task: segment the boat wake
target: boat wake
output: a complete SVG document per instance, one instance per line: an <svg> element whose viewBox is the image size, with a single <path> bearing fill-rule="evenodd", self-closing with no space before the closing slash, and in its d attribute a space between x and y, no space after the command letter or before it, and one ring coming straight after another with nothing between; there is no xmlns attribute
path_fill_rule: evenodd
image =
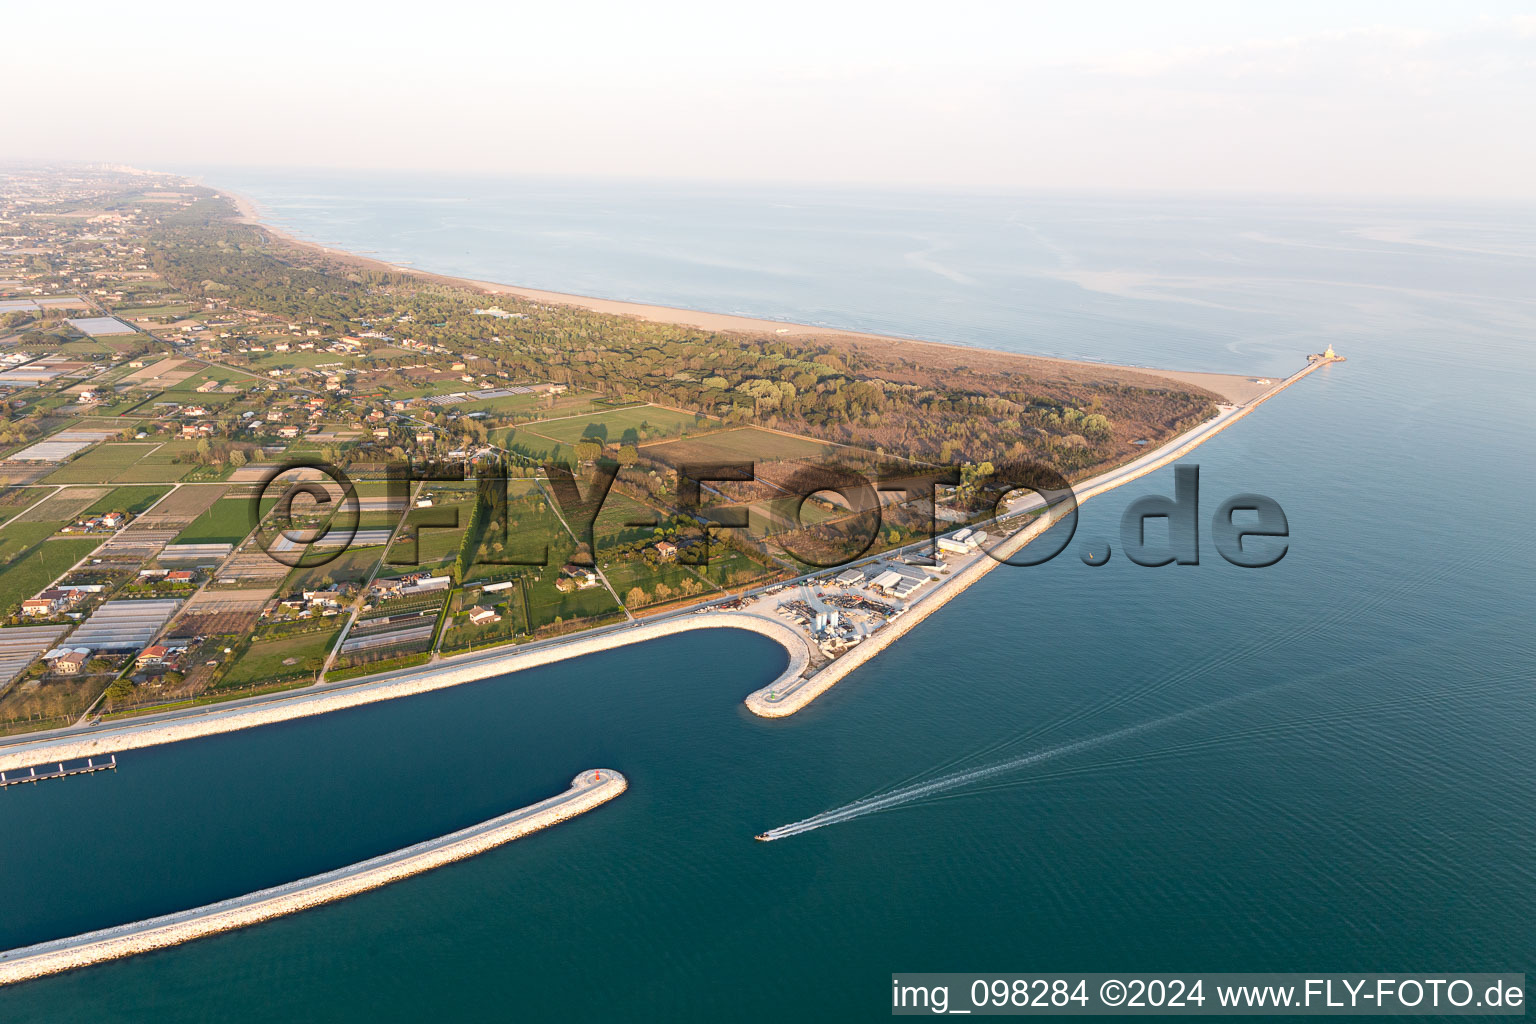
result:
<svg viewBox="0 0 1536 1024"><path fill-rule="evenodd" d="M754 838L763 841L775 841L931 797L1046 762L1111 744L1197 716L1307 683L1357 672L1364 668L1416 657L1423 649L1443 646L1441 640L1431 640L1318 673L1235 694L1159 717L999 761L990 765L957 771L924 781L915 781L761 833ZM1531 680L1528 671L1505 677L1486 678L1475 684L1460 680L1453 687L1420 691L1417 695L1396 693L1388 699L1345 703L1313 715L1288 722L1269 722L1258 728L1208 737L1130 759L1177 755L1305 729L1332 726L1355 727L1361 715L1391 711L1401 712L1416 706L1455 704L1506 693L1512 685L1524 694ZM1513 615L1477 626L1472 632L1503 635L1505 628L1519 617ZM1127 764L1126 758L1086 768L1091 770ZM982 789L1005 787L1017 782L1002 780Z"/></svg>
<svg viewBox="0 0 1536 1024"><path fill-rule="evenodd" d="M1058 758L1092 749L1148 732L1227 705L1250 699L1277 687L1270 687L1237 695L1096 735L1039 750L987 766L961 771L854 801L807 818L771 829L754 837L761 841L774 841L847 821Z"/></svg>

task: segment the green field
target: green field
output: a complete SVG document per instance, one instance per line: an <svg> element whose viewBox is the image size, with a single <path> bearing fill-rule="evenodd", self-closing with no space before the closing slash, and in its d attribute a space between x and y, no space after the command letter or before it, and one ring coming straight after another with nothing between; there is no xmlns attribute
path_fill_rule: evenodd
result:
<svg viewBox="0 0 1536 1024"><path fill-rule="evenodd" d="M32 550L9 562L0 572L0 616L7 616L15 612L22 602L55 580L102 543L103 537L90 538L72 538L43 541ZM3 532L9 533L21 526L46 526L50 524L14 524Z"/></svg>
<svg viewBox="0 0 1536 1024"><path fill-rule="evenodd" d="M532 432L525 428L505 428L491 431L489 436L493 443L540 462L554 462L569 465L575 463L575 453L572 447Z"/></svg>
<svg viewBox="0 0 1536 1024"><path fill-rule="evenodd" d="M626 525L630 523L642 523L652 520L659 524L666 519L664 514L653 508L623 494L610 490L593 525L594 542L600 552L605 548L623 544L629 544L652 537L655 527L650 525Z"/></svg>
<svg viewBox="0 0 1536 1024"><path fill-rule="evenodd" d="M717 589L688 567L677 563L663 563L653 571L643 559L630 559L604 567L604 574L620 597L631 610L650 605L713 592ZM632 591L637 588L645 593L639 600L632 599Z"/></svg>
<svg viewBox="0 0 1536 1024"><path fill-rule="evenodd" d="M113 511L123 511L136 515L145 511L170 490L169 486L149 485L132 485L113 489L112 493L94 503L82 513L82 517L101 514Z"/></svg>
<svg viewBox="0 0 1536 1024"><path fill-rule="evenodd" d="M44 488L21 487L4 494L4 503L0 505L0 526L21 513L26 508L48 493L48 489Z"/></svg>
<svg viewBox="0 0 1536 1024"><path fill-rule="evenodd" d="M739 587L755 581L765 581L776 572L760 564L738 550L719 543L711 544L708 565L694 568L716 585L725 588Z"/></svg>
<svg viewBox="0 0 1536 1024"><path fill-rule="evenodd" d="M62 354L74 356L89 356L101 354L110 355L114 354L114 350L104 340L87 338L66 341L57 346L57 351Z"/></svg>
<svg viewBox="0 0 1536 1024"><path fill-rule="evenodd" d="M353 582L358 583L366 579L384 551L383 546L344 551L323 565L294 569L283 583L280 592L287 593L324 587L328 582L341 583Z"/></svg>
<svg viewBox="0 0 1536 1024"><path fill-rule="evenodd" d="M785 496L760 503L755 503L750 507L754 514L765 513L763 519L775 523L768 532L780 532L812 526L842 518L851 514L848 509L837 510L828 506L819 500L806 500L802 503L799 498Z"/></svg>
<svg viewBox="0 0 1536 1024"><path fill-rule="evenodd" d="M250 534L253 527L250 521L250 500L245 498L219 498L178 536L174 542L178 544L199 543L224 543L237 544ZM265 498L262 503L261 515L265 514L275 502L276 498Z"/></svg>
<svg viewBox="0 0 1536 1024"><path fill-rule="evenodd" d="M588 437L605 444L637 444L652 440L674 437L689 431L708 429L719 424L711 419L657 406L644 406L564 419L540 421L523 425L524 429L565 444L571 445Z"/></svg>
<svg viewBox="0 0 1536 1024"><path fill-rule="evenodd" d="M494 523L489 523L467 579L474 580L504 576L511 566L527 566L538 571L541 561L556 570L573 556L576 548L575 542L551 506L551 500L541 490L533 489L532 482L510 481L504 532L491 529Z"/></svg>
<svg viewBox="0 0 1536 1024"><path fill-rule="evenodd" d="M745 460L762 463L800 459L817 459L839 451L847 451L838 446L806 437L786 435L754 427L745 427L715 432L706 436L648 446L641 453L647 457L675 465L685 462L699 462Z"/></svg>
<svg viewBox="0 0 1536 1024"><path fill-rule="evenodd" d="M74 521L83 511L97 499L91 496L102 488L66 488L57 494L52 495L25 512L17 521L22 522L55 522L61 525Z"/></svg>
<svg viewBox="0 0 1536 1024"><path fill-rule="evenodd" d="M748 524L747 531L753 538L761 540L772 535L788 532L787 524L776 519L766 512L759 502L746 507L748 515ZM719 510L742 508L740 505L720 505Z"/></svg>
<svg viewBox="0 0 1536 1024"><path fill-rule="evenodd" d="M391 493L389 481L382 479L356 479L354 483L354 488L359 497L387 497Z"/></svg>
<svg viewBox="0 0 1536 1024"><path fill-rule="evenodd" d="M287 678L311 676L321 668L330 646L339 631L338 627L255 642L249 647L219 683L221 687L248 686Z"/></svg>
<svg viewBox="0 0 1536 1024"><path fill-rule="evenodd" d="M361 530L384 529L393 529L399 521L400 517L399 513L363 511L358 514L357 528Z"/></svg>
<svg viewBox="0 0 1536 1024"><path fill-rule="evenodd" d="M599 401L600 395L594 392L571 392L551 397L534 394L519 394L478 401L465 402L453 407L462 413L487 412L494 416L526 417L535 416L542 418L604 411L607 407ZM428 391L433 394L443 393L439 387Z"/></svg>
<svg viewBox="0 0 1536 1024"><path fill-rule="evenodd" d="M505 541L500 533L488 530L482 542L481 552L468 574L468 581L506 578L515 567L504 561L513 558L526 563L544 561L544 565L527 565L525 571L529 573L529 628L534 631L559 619L563 622L618 612L618 608L607 588L599 587L562 593L556 586L560 568L575 555L576 543L559 519L542 491L529 489L523 494L516 494L516 481L507 504ZM490 560L502 559L502 565Z"/></svg>
<svg viewBox="0 0 1536 1024"><path fill-rule="evenodd" d="M118 474L111 482L124 483L151 482L176 482L195 478L201 481L211 481L228 475L228 469L220 470L200 466L190 461L174 465L170 461L156 462L154 455Z"/></svg>
<svg viewBox="0 0 1536 1024"><path fill-rule="evenodd" d="M56 520L28 521L11 523L0 530L0 566L4 566L28 549L52 536L63 523Z"/></svg>
<svg viewBox="0 0 1536 1024"><path fill-rule="evenodd" d="M462 412L484 412L494 415L503 416L537 411L546 400L542 396L534 394L516 394L484 400L464 402L453 407ZM572 405L571 412L584 411L584 407Z"/></svg>
<svg viewBox="0 0 1536 1024"><path fill-rule="evenodd" d="M205 398L215 398L219 393L215 391L202 395L196 394L196 388L209 381L214 381L220 384L254 384L255 380L249 375L220 367L213 367L204 369L167 389L168 393L182 393L174 395L176 400L198 402ZM183 393L194 392L190 397Z"/></svg>
<svg viewBox="0 0 1536 1024"><path fill-rule="evenodd" d="M107 442L87 451L50 473L45 479L49 483L107 483L176 482L197 470L206 470L191 460L196 448L195 442ZM185 460L178 463L172 460L178 458Z"/></svg>
<svg viewBox="0 0 1536 1024"><path fill-rule="evenodd" d="M552 624L558 618L563 622L617 612L618 608L607 588L599 587L562 593L553 585L558 573L558 566L553 566L543 571L541 580L530 583L530 608L533 629Z"/></svg>
<svg viewBox="0 0 1536 1024"><path fill-rule="evenodd" d="M460 491L436 492L435 505L424 509L412 508L407 514L401 533L389 550L388 564L404 569L416 566L426 569L452 564L457 556L473 505L472 496ZM407 533L415 537L414 554L412 541L403 538ZM452 517L456 512L458 525L436 525L456 522Z"/></svg>
<svg viewBox="0 0 1536 1024"><path fill-rule="evenodd" d="M102 483L122 481L121 472L135 464L155 448L155 443L119 443L107 442L87 450L51 472L45 479L50 483Z"/></svg>

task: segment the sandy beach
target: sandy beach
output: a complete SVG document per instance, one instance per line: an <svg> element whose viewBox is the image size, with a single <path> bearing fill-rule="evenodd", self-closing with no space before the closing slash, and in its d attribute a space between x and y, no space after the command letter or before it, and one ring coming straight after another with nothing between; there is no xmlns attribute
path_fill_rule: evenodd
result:
<svg viewBox="0 0 1536 1024"><path fill-rule="evenodd" d="M237 207L240 222L255 226L291 244L366 268L414 275L437 283L471 289L490 295L505 295L540 304L570 306L601 313L718 332L800 339L814 338L840 347L879 346L924 365L935 367L964 365L979 371L1020 372L1034 376L1090 382L1110 382L1146 387L1166 387L1169 381L1207 392L1225 403L1236 405L1253 400L1271 386L1250 376L1129 366L1022 354L951 343L896 337L842 329L587 296L450 276L379 260L315 243L274 227L262 220L258 206L249 198L224 189L216 189Z"/></svg>

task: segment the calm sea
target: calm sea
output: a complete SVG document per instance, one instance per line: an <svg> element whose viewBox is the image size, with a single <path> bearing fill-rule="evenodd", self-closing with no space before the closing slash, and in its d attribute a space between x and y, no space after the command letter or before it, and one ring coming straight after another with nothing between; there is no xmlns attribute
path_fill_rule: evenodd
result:
<svg viewBox="0 0 1536 1024"><path fill-rule="evenodd" d="M216 171L206 179L252 196L274 222L310 238L435 270L559 290L1118 362L1278 375L1330 342L1346 356L1198 450L1203 517L1231 493L1259 491L1282 504L1293 532L1288 556L1269 570L1235 569L1206 542L1200 566L1083 565L1078 547L1118 541L1120 511L1139 494L1173 492L1167 469L1085 505L1073 547L1047 566L997 571L791 721L757 721L739 701L778 672L784 655L761 637L707 631L380 706L123 755L118 772L0 793L0 830L9 878L0 903L0 948L204 903L358 860L549 795L584 768L610 764L629 775L631 792L590 815L487 854L371 894L229 935L0 992L5 1020L847 1020L885 1017L891 971L1255 971L1536 970L1536 703L1532 440L1536 433L1536 213L1526 208L789 192ZM1173 721L945 794L768 845L752 834L911 781L1064 745L1183 712Z"/></svg>

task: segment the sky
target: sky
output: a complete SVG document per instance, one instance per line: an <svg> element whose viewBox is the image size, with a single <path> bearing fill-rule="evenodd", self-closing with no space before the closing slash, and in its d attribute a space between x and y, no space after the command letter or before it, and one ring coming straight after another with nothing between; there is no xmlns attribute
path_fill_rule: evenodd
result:
<svg viewBox="0 0 1536 1024"><path fill-rule="evenodd" d="M83 0L65 7L17 4L6 12L8 101L0 105L0 158L106 161L165 170L226 165L316 167L1002 190L1058 189L1536 199L1536 4L1500 0L1246 3L832 2L485 3L191 3L175 0L149 5Z"/></svg>

